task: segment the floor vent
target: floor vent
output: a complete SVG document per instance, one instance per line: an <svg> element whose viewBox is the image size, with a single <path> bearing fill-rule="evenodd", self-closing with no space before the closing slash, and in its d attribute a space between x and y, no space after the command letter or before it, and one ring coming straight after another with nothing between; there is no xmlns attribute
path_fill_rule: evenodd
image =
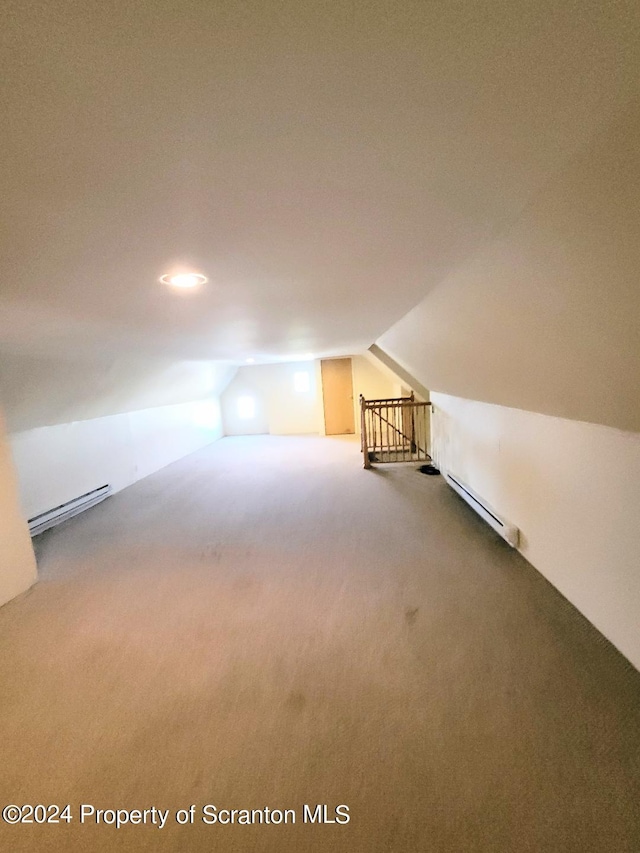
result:
<svg viewBox="0 0 640 853"><path fill-rule="evenodd" d="M506 521L469 487L456 477L447 471L444 476L449 485L494 529L514 548L518 547L519 537L519 529Z"/></svg>
<svg viewBox="0 0 640 853"><path fill-rule="evenodd" d="M95 505L105 499L112 493L111 485L103 485L55 508L40 514L28 520L29 530L32 537L37 535L52 527L61 523Z"/></svg>

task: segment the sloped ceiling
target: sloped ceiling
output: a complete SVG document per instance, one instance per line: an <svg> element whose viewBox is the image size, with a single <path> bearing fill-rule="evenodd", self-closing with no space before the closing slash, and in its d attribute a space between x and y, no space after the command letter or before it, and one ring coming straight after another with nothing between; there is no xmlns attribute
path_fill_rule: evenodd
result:
<svg viewBox="0 0 640 853"><path fill-rule="evenodd" d="M119 358L128 354L161 359L264 359L302 352L326 354L361 351L508 227L555 172L590 143L632 95L636 81L639 8L637 2L559 3L555 0L471 2L301 2L297 0L153 0L77 0L7 0L1 28L3 140L0 287L0 352L39 358ZM158 276L180 263L207 273L211 282L199 293L175 294L158 285Z"/></svg>
<svg viewBox="0 0 640 853"><path fill-rule="evenodd" d="M520 217L473 258L463 262L405 316L379 338L377 346L434 391L632 431L640 431L640 171L640 97L630 103L587 149L574 156L537 194Z"/></svg>
<svg viewBox="0 0 640 853"><path fill-rule="evenodd" d="M134 356L99 360L46 358L5 352L0 360L0 396L7 430L11 433L42 427L168 405L173 405L219 395L236 373L237 368L221 362L175 360Z"/></svg>

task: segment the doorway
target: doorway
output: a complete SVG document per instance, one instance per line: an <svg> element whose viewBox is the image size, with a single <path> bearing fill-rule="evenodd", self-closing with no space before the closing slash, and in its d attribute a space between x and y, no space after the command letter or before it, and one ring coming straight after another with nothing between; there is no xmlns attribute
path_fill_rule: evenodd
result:
<svg viewBox="0 0 640 853"><path fill-rule="evenodd" d="M325 428L325 435L332 435L355 434L355 424L353 399L352 363L350 358L321 360L321 367Z"/></svg>

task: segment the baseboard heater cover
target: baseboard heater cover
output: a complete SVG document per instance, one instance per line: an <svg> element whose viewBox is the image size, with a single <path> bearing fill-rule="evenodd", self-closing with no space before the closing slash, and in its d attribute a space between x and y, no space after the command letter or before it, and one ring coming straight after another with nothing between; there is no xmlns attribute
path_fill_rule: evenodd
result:
<svg viewBox="0 0 640 853"><path fill-rule="evenodd" d="M112 486L107 484L97 488L52 509L36 516L28 520L29 531L33 537L61 523L99 503L112 493Z"/></svg>
<svg viewBox="0 0 640 853"><path fill-rule="evenodd" d="M452 488L495 530L513 547L517 548L519 540L519 529L505 520L467 485L449 472L444 472L445 479Z"/></svg>

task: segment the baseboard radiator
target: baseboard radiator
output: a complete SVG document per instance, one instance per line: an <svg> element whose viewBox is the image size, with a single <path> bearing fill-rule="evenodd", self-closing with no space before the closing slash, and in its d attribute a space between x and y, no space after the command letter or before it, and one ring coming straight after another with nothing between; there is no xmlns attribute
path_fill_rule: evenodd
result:
<svg viewBox="0 0 640 853"><path fill-rule="evenodd" d="M443 472L446 481L476 512L514 548L518 547L519 537L519 529L505 520L467 485L449 472Z"/></svg>
<svg viewBox="0 0 640 853"><path fill-rule="evenodd" d="M97 504L109 496L112 492L112 487L108 485L103 485L48 511L40 514L28 520L30 534L33 537L65 521Z"/></svg>

